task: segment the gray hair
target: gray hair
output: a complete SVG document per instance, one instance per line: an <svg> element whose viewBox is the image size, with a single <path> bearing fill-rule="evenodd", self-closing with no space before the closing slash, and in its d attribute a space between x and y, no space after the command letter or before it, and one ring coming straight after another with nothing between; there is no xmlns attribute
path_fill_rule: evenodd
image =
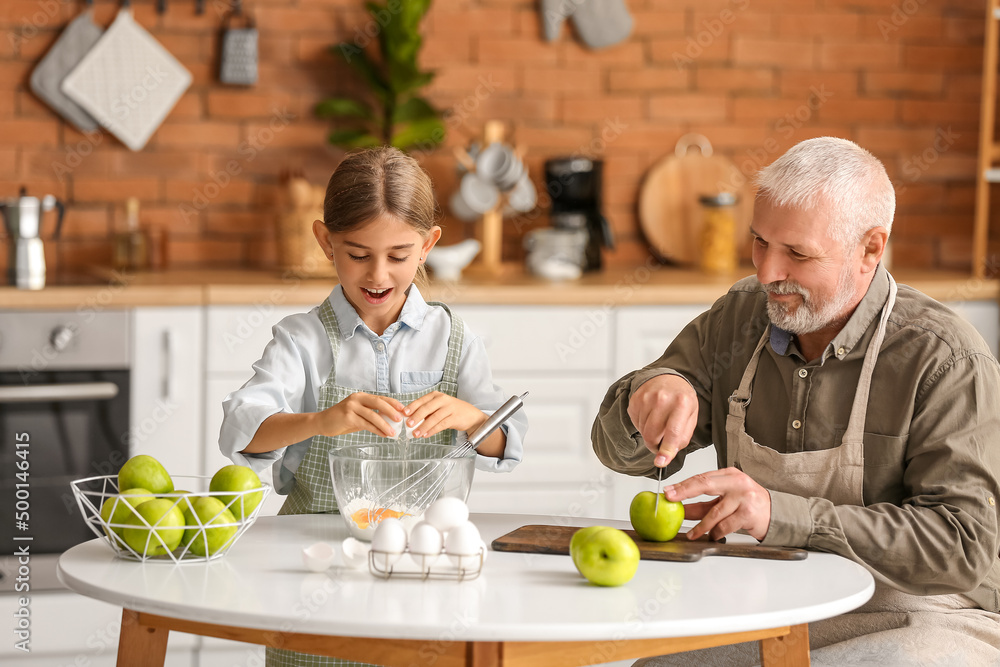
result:
<svg viewBox="0 0 1000 667"><path fill-rule="evenodd" d="M895 195L893 186L882 163L868 151L849 140L833 137L819 137L800 142L758 173L756 180L759 189L757 196L775 206L810 209L824 203L832 207L834 217L829 232L832 238L846 244L858 243L866 232L878 226L885 227L890 233L895 209Z"/></svg>

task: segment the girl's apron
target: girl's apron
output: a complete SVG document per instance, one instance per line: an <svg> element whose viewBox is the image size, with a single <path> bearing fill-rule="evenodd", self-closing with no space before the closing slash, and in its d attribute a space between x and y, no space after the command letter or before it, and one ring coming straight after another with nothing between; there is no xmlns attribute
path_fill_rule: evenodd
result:
<svg viewBox="0 0 1000 667"><path fill-rule="evenodd" d="M995 615L981 609L965 595L913 596L876 581L876 589L871 600L854 612L809 624L812 665L892 667L934 665L981 666L1000 664L1000 630ZM896 282L889 275L890 289L875 334L866 353L848 424L840 446L824 450L783 454L755 442L745 429L745 416L759 359L771 331L766 328L743 375L739 387L730 398L726 425L728 465L740 468L764 488L806 497L823 497L836 504L863 505L863 438L871 379L897 292ZM710 664L717 666L760 664L757 643L753 642L637 661L636 665L655 667L671 665Z"/></svg>
<svg viewBox="0 0 1000 667"><path fill-rule="evenodd" d="M367 431L359 431L335 437L314 436L309 449L296 471L294 486L280 510L279 515L314 513L329 513L338 511L333 490L328 452L347 446L393 443L394 439L376 435ZM428 305L444 307L452 320L442 380L430 388L414 392L377 394L398 400L405 405L430 392L437 391L457 397L459 364L464 338L464 324L443 304L428 301ZM336 367L341 345L339 324L328 299L320 308L319 315L330 341L334 362L329 375L319 393L318 410L325 410L360 390L336 384ZM365 667L366 664L272 648L266 648L266 663L267 667L348 666ZM435 444L452 444L454 431L450 429L420 440L424 443Z"/></svg>

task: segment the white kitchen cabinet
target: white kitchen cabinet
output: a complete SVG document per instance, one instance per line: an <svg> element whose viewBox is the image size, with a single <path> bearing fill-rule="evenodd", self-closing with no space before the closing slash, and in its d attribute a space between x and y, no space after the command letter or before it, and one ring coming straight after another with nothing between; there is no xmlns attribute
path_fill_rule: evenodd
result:
<svg viewBox="0 0 1000 667"><path fill-rule="evenodd" d="M524 460L511 473L478 473L468 502L473 512L521 512L561 516L613 517L610 499L611 479L594 455L590 443L590 429L610 380L614 314L600 307L540 306L457 306L452 309L466 321L473 332L481 338L489 356L495 382L508 396L528 391L523 408L530 424L524 445Z"/></svg>
<svg viewBox="0 0 1000 667"><path fill-rule="evenodd" d="M132 350L130 455L147 454L156 457L172 475L203 475L202 460L202 423L204 375L203 334L203 307L164 307L160 308L136 308L132 314Z"/></svg>
<svg viewBox="0 0 1000 667"><path fill-rule="evenodd" d="M222 404L226 395L242 386L253 374L252 364L259 360L267 343L272 339L271 327L285 317L310 310L309 306L278 306L271 304L259 304L248 306L210 306L206 308L206 374L204 388L204 415L202 464L208 475L232 462L221 453L218 442L223 415ZM261 509L261 515L275 515L286 497L271 493ZM270 484L272 480L269 469L260 474L262 481Z"/></svg>

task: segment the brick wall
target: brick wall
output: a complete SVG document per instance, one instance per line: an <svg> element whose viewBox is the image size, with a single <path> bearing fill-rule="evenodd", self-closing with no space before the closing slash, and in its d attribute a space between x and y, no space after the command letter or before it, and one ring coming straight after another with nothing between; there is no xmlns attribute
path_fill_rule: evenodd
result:
<svg viewBox="0 0 1000 667"><path fill-rule="evenodd" d="M966 269L970 260L985 4L980 0L625 0L636 22L629 41L598 52L583 47L567 22L558 42L543 41L537 3L532 0L436 0L425 22L424 65L439 70L429 94L440 107L450 109L448 146L467 145L490 117L509 121L537 183L546 157L581 152L605 159L607 213L620 243L610 262L632 263L647 257L635 210L643 174L689 130L703 134L750 174L802 139L829 134L855 139L883 159L899 191L894 250L896 265ZM84 3L58 0L3 0L0 19L0 196L14 195L22 184L33 194L55 193L69 204L62 242L49 245L50 263L69 273L110 261L112 232L123 222L126 196L140 197L142 225L166 230L171 267L273 266L277 258L273 212L282 171L298 171L323 183L342 154L324 143L330 125L312 117L311 107L327 93L356 91L352 76L326 50L331 44L360 36L368 21L361 0L247 0L260 28L260 83L248 90L223 86L216 77L221 0L208 0L204 16L195 15L194 0L170 0L166 16L156 14L153 0L133 0L135 17L193 73L194 83L144 150L133 154L108 134L83 135L64 123L27 89L30 70ZM422 157L444 204L456 186L453 158L448 147ZM523 229L546 223L541 213L507 226L506 257L517 260ZM472 234L468 226L446 217L446 244ZM108 25L118 3L96 0L96 22Z"/></svg>

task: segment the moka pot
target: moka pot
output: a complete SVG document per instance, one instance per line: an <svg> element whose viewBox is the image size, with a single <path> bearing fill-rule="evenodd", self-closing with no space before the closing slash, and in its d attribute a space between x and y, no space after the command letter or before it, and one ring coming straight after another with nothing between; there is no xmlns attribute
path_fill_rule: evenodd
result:
<svg viewBox="0 0 1000 667"><path fill-rule="evenodd" d="M3 217L8 239L8 283L20 289L37 290L45 287L46 271L44 245L40 235L42 213L56 208L58 212L55 230L51 238L55 240L59 236L65 211L64 204L52 195L47 195L41 199L26 195L23 187L19 197L0 200L0 213Z"/></svg>

